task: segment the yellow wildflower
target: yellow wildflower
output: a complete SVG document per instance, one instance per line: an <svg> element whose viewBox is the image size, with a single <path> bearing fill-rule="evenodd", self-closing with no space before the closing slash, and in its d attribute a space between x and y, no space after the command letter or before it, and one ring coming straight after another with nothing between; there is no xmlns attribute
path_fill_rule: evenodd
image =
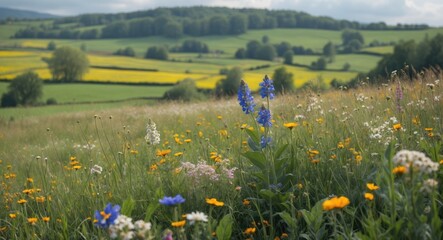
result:
<svg viewBox="0 0 443 240"><path fill-rule="evenodd" d="M369 190L373 191L374 190L378 190L379 188L379 186L378 186L373 183L367 183L367 185L366 185Z"/></svg>
<svg viewBox="0 0 443 240"><path fill-rule="evenodd" d="M250 235L256 232L256 228L247 228L243 233L247 235Z"/></svg>
<svg viewBox="0 0 443 240"><path fill-rule="evenodd" d="M392 173L397 175L401 175L407 172L407 168L404 166L397 166L399 167L395 167L392 171Z"/></svg>
<svg viewBox="0 0 443 240"><path fill-rule="evenodd" d="M173 227L182 227L186 224L186 220L184 220L180 221L172 222L171 225Z"/></svg>
<svg viewBox="0 0 443 240"><path fill-rule="evenodd" d="M283 126L291 130L299 125L297 124L299 123L293 122L289 122L291 123L286 123L282 124L285 125Z"/></svg>
<svg viewBox="0 0 443 240"><path fill-rule="evenodd" d="M372 201L374 199L374 195L371 193L365 193L364 195L365 199L370 200L368 201Z"/></svg>
<svg viewBox="0 0 443 240"><path fill-rule="evenodd" d="M38 220L38 218L29 218L27 219L28 223L29 223L33 225L35 225Z"/></svg>
<svg viewBox="0 0 443 240"><path fill-rule="evenodd" d="M403 126L399 123L393 125L393 129L397 131L401 129L402 127Z"/></svg>
<svg viewBox="0 0 443 240"><path fill-rule="evenodd" d="M323 209L327 211L335 209L340 209L345 207L350 204L350 202L348 198L344 196L340 196L342 197L334 197L330 199L324 201L322 205Z"/></svg>
<svg viewBox="0 0 443 240"><path fill-rule="evenodd" d="M219 201L218 202L216 198L206 198L206 203L211 204L209 205L220 206L218 207L224 206L224 202Z"/></svg>

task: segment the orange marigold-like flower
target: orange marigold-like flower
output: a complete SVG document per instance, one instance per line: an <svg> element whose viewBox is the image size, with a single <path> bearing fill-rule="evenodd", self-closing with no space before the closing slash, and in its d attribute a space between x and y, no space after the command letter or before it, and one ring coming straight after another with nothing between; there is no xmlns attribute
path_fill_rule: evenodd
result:
<svg viewBox="0 0 443 240"><path fill-rule="evenodd" d="M367 185L366 185L369 190L373 191L374 190L378 190L379 188L379 186L378 186L373 183L367 183Z"/></svg>
<svg viewBox="0 0 443 240"><path fill-rule="evenodd" d="M220 206L218 207L224 206L224 202L219 201L218 202L216 198L206 198L206 203L211 204L209 205Z"/></svg>
<svg viewBox="0 0 443 240"><path fill-rule="evenodd" d="M407 172L407 168L404 166L397 166L399 167L395 167L392 171L392 173L397 175L401 175Z"/></svg>
<svg viewBox="0 0 443 240"><path fill-rule="evenodd" d="M33 225L35 225L38 220L38 218L29 218L27 219L28 223L29 223Z"/></svg>
<svg viewBox="0 0 443 240"><path fill-rule="evenodd" d="M374 199L374 195L371 193L365 193L364 195L365 199L372 201Z"/></svg>
<svg viewBox="0 0 443 240"><path fill-rule="evenodd" d="M346 197L344 196L340 196L342 197L334 197L330 199L324 201L322 205L324 210L328 211L331 210L336 209L340 209L345 207L350 204L350 200Z"/></svg>
<svg viewBox="0 0 443 240"><path fill-rule="evenodd" d="M159 156L164 157L170 153L171 153L171 149L167 149L165 150L157 150L157 151L156 155Z"/></svg>
<svg viewBox="0 0 443 240"><path fill-rule="evenodd" d="M393 125L393 129L397 131L398 129L399 131L402 127L403 126L399 123Z"/></svg>
<svg viewBox="0 0 443 240"><path fill-rule="evenodd" d="M249 235L254 234L256 232L256 228L252 228L254 227L250 228L247 228L244 232L244 234Z"/></svg>
<svg viewBox="0 0 443 240"><path fill-rule="evenodd" d="M299 125L299 124L295 122L291 122L290 123L286 123L282 124L285 125L283 126L291 130Z"/></svg>
<svg viewBox="0 0 443 240"><path fill-rule="evenodd" d="M173 227L182 227L186 224L186 220L184 220L180 221L172 222L171 225Z"/></svg>

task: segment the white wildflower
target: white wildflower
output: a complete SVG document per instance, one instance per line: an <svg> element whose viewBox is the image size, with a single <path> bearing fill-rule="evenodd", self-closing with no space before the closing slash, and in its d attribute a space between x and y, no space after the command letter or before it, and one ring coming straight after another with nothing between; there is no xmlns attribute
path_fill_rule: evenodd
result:
<svg viewBox="0 0 443 240"><path fill-rule="evenodd" d="M90 170L90 173L93 174L101 174L103 169L102 167L98 165L94 165Z"/></svg>
<svg viewBox="0 0 443 240"><path fill-rule="evenodd" d="M146 134L145 139L148 144L152 145L156 145L160 143L160 134L157 130L156 128L156 124L150 119L148 119L148 122L146 128Z"/></svg>
<svg viewBox="0 0 443 240"><path fill-rule="evenodd" d="M198 221L203 222L208 222L208 216L206 214L196 211L198 212L193 212L189 214L186 215L186 217L190 224L192 225L196 222Z"/></svg>
<svg viewBox="0 0 443 240"><path fill-rule="evenodd" d="M423 182L423 185L420 190L422 192L431 193L436 187L437 189L438 184L438 183L439 182L434 179L428 179Z"/></svg>
<svg viewBox="0 0 443 240"><path fill-rule="evenodd" d="M429 174L438 170L439 166L439 164L435 162L434 162L423 153L422 152L405 150L401 150L394 156L393 160L394 164L399 165L405 166L407 168L412 167L413 170L418 171L422 173L427 173Z"/></svg>

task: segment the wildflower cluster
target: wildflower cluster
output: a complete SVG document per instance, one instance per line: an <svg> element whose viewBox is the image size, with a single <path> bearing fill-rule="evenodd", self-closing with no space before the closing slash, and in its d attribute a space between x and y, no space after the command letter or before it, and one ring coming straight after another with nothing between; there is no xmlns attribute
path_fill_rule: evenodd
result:
<svg viewBox="0 0 443 240"><path fill-rule="evenodd" d="M217 166L205 164L207 162L201 161L196 164L189 162L183 162L180 170L184 170L186 172L187 176L191 178L195 183L199 183L204 180L208 179L212 181L217 181L222 178L227 179L234 179L234 173L237 168L228 168L229 161L226 159L216 164Z"/></svg>
<svg viewBox="0 0 443 240"><path fill-rule="evenodd" d="M131 218L124 215L119 215L119 217L115 220L114 224L109 227L109 233L111 239L148 239L154 239L153 233L151 231L152 224L148 222L144 222L143 220L139 220L133 223Z"/></svg>
<svg viewBox="0 0 443 240"><path fill-rule="evenodd" d="M423 153L422 152L406 150L402 150L398 152L397 152L393 158L393 161L395 165L405 167L407 172L411 170L412 167L412 171L417 171L421 173L426 173L430 174L437 171L439 167L438 163L434 162Z"/></svg>

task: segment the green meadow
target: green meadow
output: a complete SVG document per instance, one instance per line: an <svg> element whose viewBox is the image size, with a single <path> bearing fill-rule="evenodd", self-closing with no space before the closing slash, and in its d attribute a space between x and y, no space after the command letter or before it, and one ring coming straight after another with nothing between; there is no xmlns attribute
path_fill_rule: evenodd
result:
<svg viewBox="0 0 443 240"><path fill-rule="evenodd" d="M24 115L0 120L0 140L1 202L5 209L0 214L0 236L5 239L110 239L118 235L117 239L161 239L167 236L179 239L420 239L424 233L432 240L443 237L441 200L443 174L442 127L443 114L441 75L429 71L417 77L418 82L400 77L387 85L376 87L361 85L357 89L322 92L299 91L295 94L270 96L253 95L256 106L253 113L245 114L236 99L209 100L205 102L149 104L141 102L105 104L76 104L17 109ZM64 112L49 112L62 107ZM252 80L245 81L252 86Z"/></svg>

